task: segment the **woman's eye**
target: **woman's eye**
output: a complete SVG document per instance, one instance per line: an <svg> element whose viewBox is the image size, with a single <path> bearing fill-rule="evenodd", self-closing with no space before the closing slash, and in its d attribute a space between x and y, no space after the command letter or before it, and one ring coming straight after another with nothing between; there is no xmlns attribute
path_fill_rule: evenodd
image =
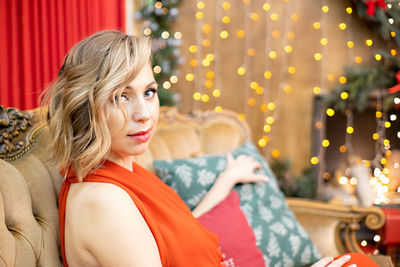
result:
<svg viewBox="0 0 400 267"><path fill-rule="evenodd" d="M145 97L150 98L154 96L157 92L157 90L155 89L150 89L145 92Z"/></svg>
<svg viewBox="0 0 400 267"><path fill-rule="evenodd" d="M127 94L123 93L119 96L116 96L115 99L116 102L119 103L124 103L128 101L129 101L129 96L128 98Z"/></svg>

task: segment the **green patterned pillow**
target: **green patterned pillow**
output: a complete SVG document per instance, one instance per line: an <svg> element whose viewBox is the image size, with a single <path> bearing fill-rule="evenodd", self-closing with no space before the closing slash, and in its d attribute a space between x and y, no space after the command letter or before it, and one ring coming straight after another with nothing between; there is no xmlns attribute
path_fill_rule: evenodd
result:
<svg viewBox="0 0 400 267"><path fill-rule="evenodd" d="M240 195L241 208L254 232L258 248L263 252L266 266L277 267L305 266L316 262L322 257L301 225L297 221L294 215L289 209L284 197L278 186L275 176L252 142L248 142L232 151L234 158L242 154L251 156L262 165L262 172L271 178L267 183L238 184L234 188ZM154 165L157 175L177 192L190 209L194 208L200 201L213 184L218 176L226 168L226 154L221 155L210 155L180 160L154 161Z"/></svg>

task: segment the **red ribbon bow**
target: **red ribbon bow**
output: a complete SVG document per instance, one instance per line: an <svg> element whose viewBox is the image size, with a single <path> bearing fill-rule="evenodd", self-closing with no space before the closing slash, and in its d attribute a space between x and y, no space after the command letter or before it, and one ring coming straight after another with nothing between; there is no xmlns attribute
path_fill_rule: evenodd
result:
<svg viewBox="0 0 400 267"><path fill-rule="evenodd" d="M376 7L377 6L383 9L386 9L387 7L385 0L369 0L365 1L365 3L367 6L367 11L366 11L368 15L373 16L375 15L375 11Z"/></svg>
<svg viewBox="0 0 400 267"><path fill-rule="evenodd" d="M400 91L400 72L399 70L396 74L396 79L398 84L388 89L388 92L391 94L395 93L399 91Z"/></svg>

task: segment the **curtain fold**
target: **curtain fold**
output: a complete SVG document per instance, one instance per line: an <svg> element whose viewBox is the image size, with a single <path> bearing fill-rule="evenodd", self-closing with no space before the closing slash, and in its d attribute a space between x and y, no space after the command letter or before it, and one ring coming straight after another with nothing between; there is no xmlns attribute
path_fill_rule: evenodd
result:
<svg viewBox="0 0 400 267"><path fill-rule="evenodd" d="M58 70L62 63L64 56L73 45L80 40L98 31L108 29L114 29L125 31L125 0L11 0L0 0L0 104L6 107L16 107L20 109L32 109L39 105L38 101L41 91L56 78Z"/></svg>

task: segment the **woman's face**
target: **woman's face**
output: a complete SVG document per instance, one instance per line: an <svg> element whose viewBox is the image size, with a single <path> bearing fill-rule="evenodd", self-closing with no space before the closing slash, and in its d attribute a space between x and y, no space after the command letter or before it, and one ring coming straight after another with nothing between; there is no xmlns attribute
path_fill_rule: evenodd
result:
<svg viewBox="0 0 400 267"><path fill-rule="evenodd" d="M131 83L125 89L121 95L116 100L126 109L127 120L125 121L123 111L110 102L108 125L111 135L111 152L109 159L121 164L125 163L132 162L134 156L144 153L148 147L151 138L155 132L159 116L159 101L157 93L157 84L154 78L150 64L146 64Z"/></svg>

